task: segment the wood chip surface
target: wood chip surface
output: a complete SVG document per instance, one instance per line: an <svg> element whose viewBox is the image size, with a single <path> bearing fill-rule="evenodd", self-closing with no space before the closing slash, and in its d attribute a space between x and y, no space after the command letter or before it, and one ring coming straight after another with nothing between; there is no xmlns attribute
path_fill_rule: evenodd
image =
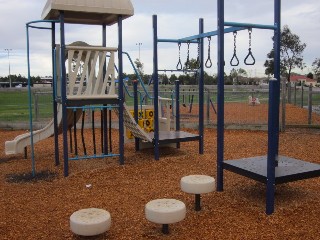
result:
<svg viewBox="0 0 320 240"><path fill-rule="evenodd" d="M63 177L63 161L55 167L53 137L35 144L36 172L44 175L40 180L20 182L9 182L10 177L22 176L31 172L30 148L28 148L29 156L26 160L23 154L7 156L3 153L5 140L11 140L26 131L8 131L0 130L0 207L0 238L5 240L22 239L111 239L115 240L144 239L172 239L176 240L197 239L201 240L214 239L320 239L320 178L316 178L279 185L276 188L276 202L275 213L269 216L265 214L265 185L233 173L225 171L223 192L215 192L202 195L202 211L194 212L194 196L180 191L180 177L193 174L203 174L216 177L216 129L205 129L205 154L198 155L198 142L182 143L180 149L165 148L161 150L160 160L155 162L152 149L135 152L133 143L125 144L125 165L119 166L118 157L73 161L69 162L70 172L69 177ZM290 129L284 133L280 133L280 154L320 164L320 132L316 130ZM267 132L258 131L228 130L225 133L225 159L236 159L267 154ZM92 207L105 209L111 213L112 223L110 231L100 236L87 238L76 236L69 229L69 216L79 209ZM183 201L187 207L187 216L182 222L170 225L170 235L164 236L161 232L161 226L147 221L144 214L144 207L147 202L159 198L173 198ZM118 154L118 131L113 129L113 152ZM88 143L92 138L91 131L86 129L85 134ZM92 149L92 144L87 143L87 149ZM95 137L99 139L99 129ZM81 144L77 144L81 153ZM60 145L60 157L63 149ZM195 130L184 130L197 133ZM60 144L63 140L59 135ZM48 172L48 178L44 177Z"/></svg>

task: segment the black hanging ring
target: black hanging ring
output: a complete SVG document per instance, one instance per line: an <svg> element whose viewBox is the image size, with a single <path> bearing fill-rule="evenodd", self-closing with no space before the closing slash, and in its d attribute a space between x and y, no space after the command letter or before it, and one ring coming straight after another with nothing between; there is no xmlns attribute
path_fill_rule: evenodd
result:
<svg viewBox="0 0 320 240"><path fill-rule="evenodd" d="M176 67L176 69L180 71L181 70L183 69L182 62L181 64L181 60L180 58Z"/></svg>
<svg viewBox="0 0 320 240"><path fill-rule="evenodd" d="M179 71L183 69L183 67L181 61L180 52L181 54L181 44L179 41L178 45L179 51L179 60L177 64L176 69Z"/></svg>
<svg viewBox="0 0 320 240"><path fill-rule="evenodd" d="M205 64L206 68L211 68L212 66L212 62L210 58L207 59Z"/></svg>
<svg viewBox="0 0 320 240"><path fill-rule="evenodd" d="M230 65L233 66L238 66L239 64L239 60L235 52L233 55L233 56L230 61ZM237 62L233 63L235 59L235 61Z"/></svg>
<svg viewBox="0 0 320 240"><path fill-rule="evenodd" d="M244 60L245 65L254 65L255 63L255 59L251 51L251 48L249 48L249 52L245 59ZM248 62L248 59L251 57L252 62Z"/></svg>

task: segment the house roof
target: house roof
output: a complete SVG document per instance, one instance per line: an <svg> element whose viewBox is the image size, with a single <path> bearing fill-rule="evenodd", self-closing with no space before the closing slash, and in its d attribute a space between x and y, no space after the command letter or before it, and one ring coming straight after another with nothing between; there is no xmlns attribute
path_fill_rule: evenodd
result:
<svg viewBox="0 0 320 240"><path fill-rule="evenodd" d="M66 23L89 24L102 24L111 25L117 22L118 17L120 14L124 18L130 17L134 15L134 9L131 0L48 0L43 10L41 18L45 20L57 20L59 17L59 11L64 11L64 19Z"/></svg>
<svg viewBox="0 0 320 240"><path fill-rule="evenodd" d="M290 81L293 82L298 82L302 81L307 82L316 82L316 80L312 79L302 75L291 75L290 77Z"/></svg>

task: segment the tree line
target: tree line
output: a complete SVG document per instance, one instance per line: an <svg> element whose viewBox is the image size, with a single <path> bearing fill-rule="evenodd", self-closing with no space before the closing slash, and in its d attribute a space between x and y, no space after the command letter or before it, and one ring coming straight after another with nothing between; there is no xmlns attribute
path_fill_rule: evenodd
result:
<svg viewBox="0 0 320 240"><path fill-rule="evenodd" d="M280 53L281 65L280 70L282 76L287 78L287 82L290 82L290 77L293 73L293 69L299 69L303 70L306 66L303 59L303 53L307 45L301 41L298 35L293 33L286 24L281 31L281 42ZM163 84L174 84L174 81L179 80L182 85L194 85L198 84L198 78L196 71L199 66L198 59L190 59L184 63L182 74L177 75L174 73L169 71L161 74L159 74L159 82ZM248 77L246 70L241 68L237 69L233 68L229 74L224 73L226 85L237 84L242 85L240 84L252 85L257 84L256 79ZM271 49L264 64L265 70L265 74L269 77L274 73L274 49ZM320 83L320 58L316 58L312 64L312 72L308 73L307 77L315 79ZM134 63L144 83L148 84L152 83L152 75L148 74L144 74L143 65L138 58ZM217 74L209 75L206 71L204 74L204 84L209 85L213 85L217 84ZM10 75L11 79L11 82L18 82L24 84L28 82L27 78L20 75ZM31 76L31 84L38 82L41 83L42 79L38 76ZM128 74L124 73L124 77L128 77L131 81L137 79L136 74ZM4 77L0 77L0 82L9 82L9 76ZM192 72L186 70L188 70L195 70Z"/></svg>
<svg viewBox="0 0 320 240"><path fill-rule="evenodd" d="M11 78L11 82L14 83L18 83L23 85L27 85L28 83L28 78L19 74L20 75L17 75L13 74L15 75L10 75L10 79L9 80L9 76L1 77L0 78L0 82L4 83L8 83L9 84ZM39 76L32 76L30 77L31 85L33 85L35 83L41 83L42 81L41 77Z"/></svg>

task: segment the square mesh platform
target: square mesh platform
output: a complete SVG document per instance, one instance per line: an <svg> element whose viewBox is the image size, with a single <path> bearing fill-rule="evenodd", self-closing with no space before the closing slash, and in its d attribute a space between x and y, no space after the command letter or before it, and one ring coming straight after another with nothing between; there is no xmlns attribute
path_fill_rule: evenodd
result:
<svg viewBox="0 0 320 240"><path fill-rule="evenodd" d="M275 183L278 184L290 182L305 179L316 177L320 177L320 164L311 163L296 159L284 156L279 156L278 166L275 169ZM228 170L233 172L253 179L263 183L267 183L267 156L258 156L256 157L246 158L235 160L228 160L223 162L224 169Z"/></svg>

